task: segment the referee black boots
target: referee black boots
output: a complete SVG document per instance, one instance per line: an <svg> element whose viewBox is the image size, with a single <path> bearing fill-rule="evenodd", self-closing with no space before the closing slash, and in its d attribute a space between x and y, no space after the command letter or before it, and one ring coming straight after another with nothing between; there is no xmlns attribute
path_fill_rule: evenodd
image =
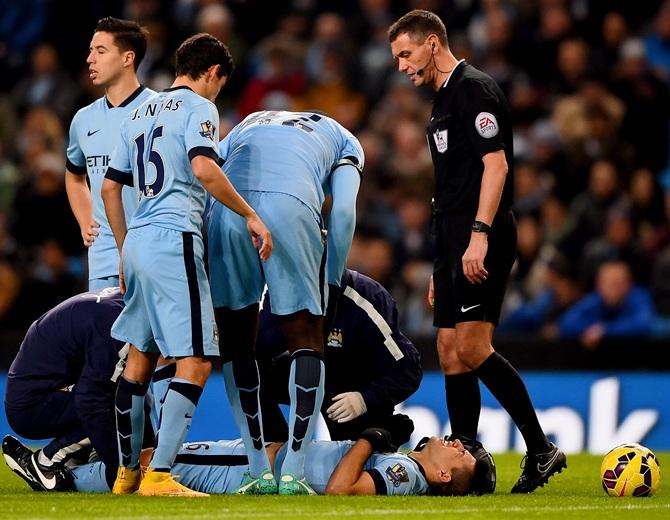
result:
<svg viewBox="0 0 670 520"><path fill-rule="evenodd" d="M559 473L567 466L566 455L552 443L550 443L551 450L547 452L539 454L527 453L523 458L521 467L523 468L522 474L512 489L510 493L529 493L540 487L544 486L552 475Z"/></svg>

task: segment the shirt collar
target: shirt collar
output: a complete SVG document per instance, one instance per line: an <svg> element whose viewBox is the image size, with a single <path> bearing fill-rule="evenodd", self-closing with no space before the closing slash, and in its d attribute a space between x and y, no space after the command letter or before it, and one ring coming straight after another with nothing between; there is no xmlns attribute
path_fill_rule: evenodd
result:
<svg viewBox="0 0 670 520"><path fill-rule="evenodd" d="M447 85L450 79L457 74L458 70L460 75L460 65L466 61L462 59L458 61L458 62L443 84L442 83L441 89L444 89Z"/></svg>
<svg viewBox="0 0 670 520"><path fill-rule="evenodd" d="M140 85L130 96L126 98L123 102L116 106L112 105L108 98L106 96L105 99L107 107L111 109L116 108L124 107L131 103L135 99L140 95L140 93L147 87Z"/></svg>

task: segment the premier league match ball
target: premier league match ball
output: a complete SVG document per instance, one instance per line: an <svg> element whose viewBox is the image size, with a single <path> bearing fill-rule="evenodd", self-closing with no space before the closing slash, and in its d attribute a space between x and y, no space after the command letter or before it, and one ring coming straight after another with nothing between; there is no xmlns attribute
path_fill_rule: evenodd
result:
<svg viewBox="0 0 670 520"><path fill-rule="evenodd" d="M652 451L640 444L628 443L615 447L604 456L600 471L602 486L608 495L617 497L626 496L646 497L654 494L658 488L660 481L660 464Z"/></svg>

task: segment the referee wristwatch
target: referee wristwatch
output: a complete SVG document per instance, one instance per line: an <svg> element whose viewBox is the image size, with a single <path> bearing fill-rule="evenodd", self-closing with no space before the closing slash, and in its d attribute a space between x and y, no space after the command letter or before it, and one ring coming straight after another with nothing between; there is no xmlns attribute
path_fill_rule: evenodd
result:
<svg viewBox="0 0 670 520"><path fill-rule="evenodd" d="M487 234L491 231L491 226L481 221L475 220L472 225L471 228L472 232L483 233Z"/></svg>

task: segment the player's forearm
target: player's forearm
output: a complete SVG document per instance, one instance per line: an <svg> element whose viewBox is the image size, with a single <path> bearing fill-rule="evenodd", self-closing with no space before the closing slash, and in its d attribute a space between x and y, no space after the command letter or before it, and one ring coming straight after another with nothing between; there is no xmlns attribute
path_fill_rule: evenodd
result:
<svg viewBox="0 0 670 520"><path fill-rule="evenodd" d="M327 277L329 284L339 286L353 238L356 222L356 201L360 180L360 175L357 169L349 165L339 167L333 174L331 181L331 186L333 201L329 219L328 234Z"/></svg>
<svg viewBox="0 0 670 520"><path fill-rule="evenodd" d="M66 170L65 179L65 183L68 200L71 208L80 228L84 228L89 225L93 221L92 204L92 200L91 193L86 182L86 177L83 175L77 175Z"/></svg>
<svg viewBox="0 0 670 520"><path fill-rule="evenodd" d="M220 202L236 213L248 220L255 215L255 211L251 207L235 189L228 179L224 174L220 174L219 179L208 185L203 184L208 191Z"/></svg>
<svg viewBox="0 0 670 520"><path fill-rule="evenodd" d="M127 231L125 216L122 199L122 185L110 179L105 178L103 182L101 193L108 221L116 242L120 255Z"/></svg>
<svg viewBox="0 0 670 520"><path fill-rule="evenodd" d="M484 165L484 171L482 177L478 209L475 220L491 225L496 214L500 203L508 169L503 150L485 155L483 159Z"/></svg>
<svg viewBox="0 0 670 520"><path fill-rule="evenodd" d="M373 447L366 439L359 439L339 462L330 478L325 491L326 495L346 495L357 494L355 491L356 484L359 480L363 471L364 465L373 453Z"/></svg>
<svg viewBox="0 0 670 520"><path fill-rule="evenodd" d="M336 286L340 285L354 233L355 229L356 214L354 205L347 210L339 211L333 210L331 213L327 244L327 275L328 283Z"/></svg>
<svg viewBox="0 0 670 520"><path fill-rule="evenodd" d="M203 186L213 197L233 211L245 218L248 219L255 215L255 212L237 191L227 177L211 158L202 156L197 156L192 161L192 167L194 174Z"/></svg>

